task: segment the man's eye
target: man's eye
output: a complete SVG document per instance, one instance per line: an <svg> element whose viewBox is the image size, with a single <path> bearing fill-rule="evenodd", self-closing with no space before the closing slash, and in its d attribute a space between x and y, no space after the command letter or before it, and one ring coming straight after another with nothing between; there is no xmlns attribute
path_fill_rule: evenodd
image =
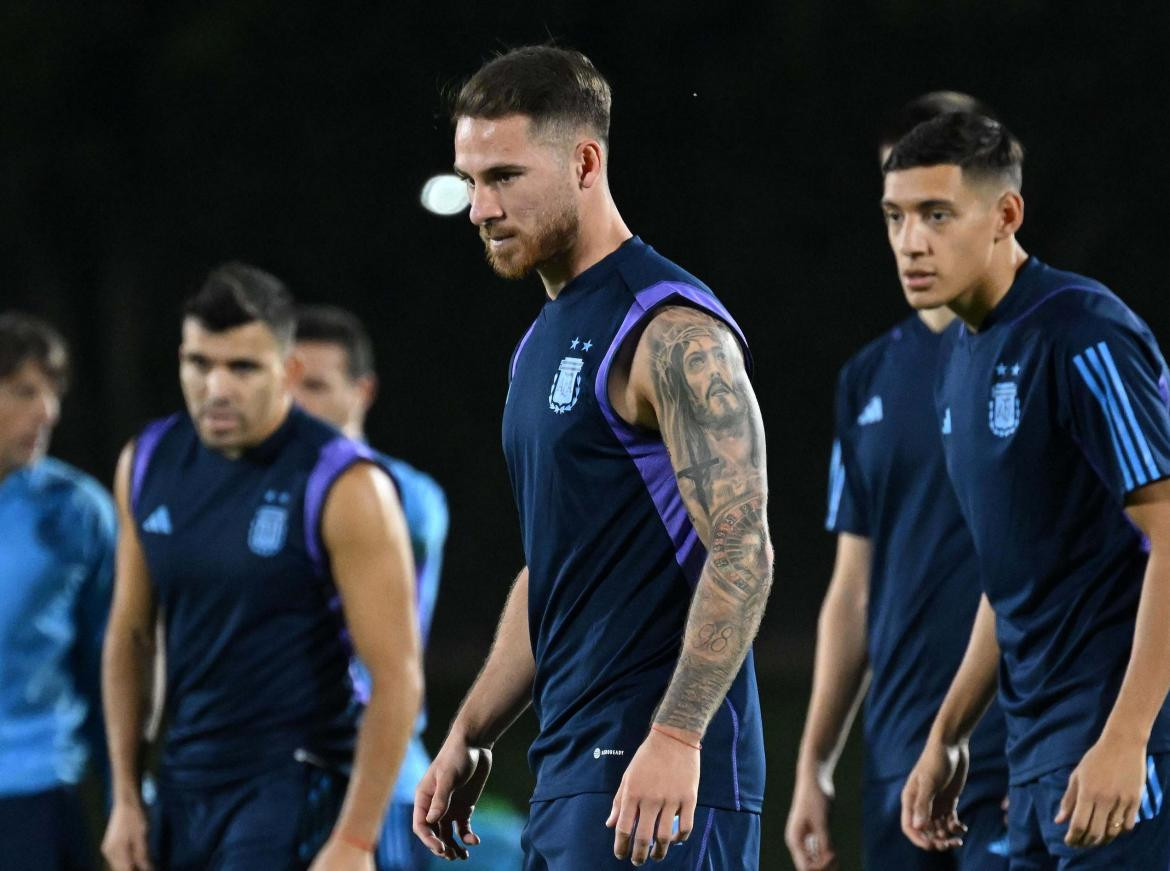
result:
<svg viewBox="0 0 1170 871"><path fill-rule="evenodd" d="M896 223L901 220L901 215L895 212L885 212L885 218L886 222L891 224Z"/></svg>
<svg viewBox="0 0 1170 871"><path fill-rule="evenodd" d="M942 210L938 210L930 212L930 218L933 223L942 223L950 217L950 213Z"/></svg>
<svg viewBox="0 0 1170 871"><path fill-rule="evenodd" d="M238 375L246 375L256 371L258 368L255 364L239 362L230 364L229 368L232 373Z"/></svg>

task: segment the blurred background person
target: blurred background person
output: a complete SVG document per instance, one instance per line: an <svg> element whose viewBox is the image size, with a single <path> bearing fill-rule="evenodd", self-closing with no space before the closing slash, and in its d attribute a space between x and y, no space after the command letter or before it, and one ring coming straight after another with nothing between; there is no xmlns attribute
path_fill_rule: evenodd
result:
<svg viewBox="0 0 1170 871"><path fill-rule="evenodd" d="M101 641L110 604L116 529L114 506L107 491L89 476L46 454L69 377L69 354L64 340L50 324L26 314L0 313L0 866L6 871L78 871L97 868L77 788L88 764L100 773L105 793L105 744L102 730L100 689Z"/></svg>
<svg viewBox="0 0 1170 871"><path fill-rule="evenodd" d="M972 540L947 475L934 405L933 387L944 333L956 317L947 307L919 310L851 357L839 373L826 528L837 535L837 556L820 615L813 687L801 745L785 840L799 871L852 866L855 857L838 855L830 827L836 762L863 696L866 761L862 798L864 867L930 871L1007 868L1003 801L1007 793L1006 733L1002 713L994 703L972 738L972 773L959 815L969 827L963 848L951 853L930 853L915 846L901 833L901 790L921 751L934 716L965 650L982 589ZM905 105L886 122L878 153L883 163L898 140L921 122L950 111L989 111L970 95L947 91L927 93Z"/></svg>
<svg viewBox="0 0 1170 871"><path fill-rule="evenodd" d="M349 437L366 442L366 417L379 392L373 344L365 327L355 314L336 306L318 305L298 308L295 351L300 363L291 386L295 401L310 413L338 427ZM420 636L425 650L439 588L443 550L450 522L444 492L436 481L404 460L374 451L397 484L409 532L416 571ZM427 724L425 704L399 773L375 858L378 871L414 871L433 865L431 854L410 830L414 789L431 761L421 738ZM477 832L482 840L473 863L499 871L519 867L523 857L518 845L524 818L502 801L484 796L477 807ZM360 692L367 679L364 668L356 659L353 668Z"/></svg>
<svg viewBox="0 0 1170 871"><path fill-rule="evenodd" d="M291 869L369 871L397 768L405 753L422 694L412 569L405 524L391 481L366 448L294 406L288 387L295 366L293 302L280 280L254 267L232 262L213 271L185 307L178 369L187 410L152 423L123 451L116 477L116 500L121 519L114 601L104 654L104 686L115 801L102 850L116 871L162 868L172 871ZM152 667L155 613L163 614L166 672L166 742L160 767L158 800L148 824L139 791L144 679ZM358 705L348 669L355 650L371 674L368 702Z"/></svg>

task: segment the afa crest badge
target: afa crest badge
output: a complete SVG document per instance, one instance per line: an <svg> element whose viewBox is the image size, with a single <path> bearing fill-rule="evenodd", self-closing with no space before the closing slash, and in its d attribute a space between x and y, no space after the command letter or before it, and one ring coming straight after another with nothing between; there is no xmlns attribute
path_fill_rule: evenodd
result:
<svg viewBox="0 0 1170 871"><path fill-rule="evenodd" d="M275 555L283 548L287 536L288 516L288 508L274 505L263 505L256 512L251 522L248 537L248 545L251 551L259 556L268 557Z"/></svg>
<svg viewBox="0 0 1170 871"><path fill-rule="evenodd" d="M1018 429L1021 415L1021 405L1018 395L1018 387L1016 381L998 381L993 384L989 406L989 428L994 435L1001 438L1009 437ZM1008 367L1000 366L996 369L998 375L1005 375ZM1011 374L1019 376L1019 365L1011 367Z"/></svg>
<svg viewBox="0 0 1170 871"><path fill-rule="evenodd" d="M563 414L571 410L575 405L579 397L581 385L581 373L584 363L583 359L578 357L566 357L561 360L552 382L549 397L549 409L558 414Z"/></svg>

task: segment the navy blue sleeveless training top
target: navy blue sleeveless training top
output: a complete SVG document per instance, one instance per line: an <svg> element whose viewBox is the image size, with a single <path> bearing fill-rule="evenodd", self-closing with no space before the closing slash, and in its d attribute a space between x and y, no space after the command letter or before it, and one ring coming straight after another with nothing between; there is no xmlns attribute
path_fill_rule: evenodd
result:
<svg viewBox="0 0 1170 871"><path fill-rule="evenodd" d="M348 672L351 650L319 530L325 497L338 476L355 462L374 459L370 450L296 408L269 438L233 460L203 446L187 413L150 423L136 442L131 489L132 509L166 632L167 732L162 775L176 784L209 785L242 778L287 760L299 748L338 764L347 764L353 752L359 708Z"/></svg>
<svg viewBox="0 0 1170 871"><path fill-rule="evenodd" d="M738 327L709 289L635 237L570 282L555 299L548 301L514 353L503 423L503 442L519 513L529 574L529 623L536 668L534 703L541 731L529 754L537 780L533 801L591 792L612 793L645 736L677 662L687 613L707 554L687 515L665 446L658 434L629 426L609 406L606 381L618 348L662 304L682 304L704 310L726 322L743 341ZM760 811L765 773L761 720L753 662L750 654L703 739L699 804L735 810Z"/></svg>

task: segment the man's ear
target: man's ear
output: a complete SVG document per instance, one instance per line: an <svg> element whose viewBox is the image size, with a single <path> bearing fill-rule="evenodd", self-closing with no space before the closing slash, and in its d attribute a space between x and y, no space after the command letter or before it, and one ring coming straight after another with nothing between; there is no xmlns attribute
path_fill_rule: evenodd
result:
<svg viewBox="0 0 1170 871"><path fill-rule="evenodd" d="M604 150L598 141L589 139L578 144L574 157L579 187L583 189L591 188L600 181L604 173L605 157Z"/></svg>
<svg viewBox="0 0 1170 871"><path fill-rule="evenodd" d="M377 397L379 385L377 375L371 372L356 379L355 383L362 401L363 408L363 412L367 412L373 404Z"/></svg>
<svg viewBox="0 0 1170 871"><path fill-rule="evenodd" d="M996 236L997 241L1011 237L1021 228L1024 218L1024 202L1019 192L1013 190L1002 193L997 203L998 221Z"/></svg>

